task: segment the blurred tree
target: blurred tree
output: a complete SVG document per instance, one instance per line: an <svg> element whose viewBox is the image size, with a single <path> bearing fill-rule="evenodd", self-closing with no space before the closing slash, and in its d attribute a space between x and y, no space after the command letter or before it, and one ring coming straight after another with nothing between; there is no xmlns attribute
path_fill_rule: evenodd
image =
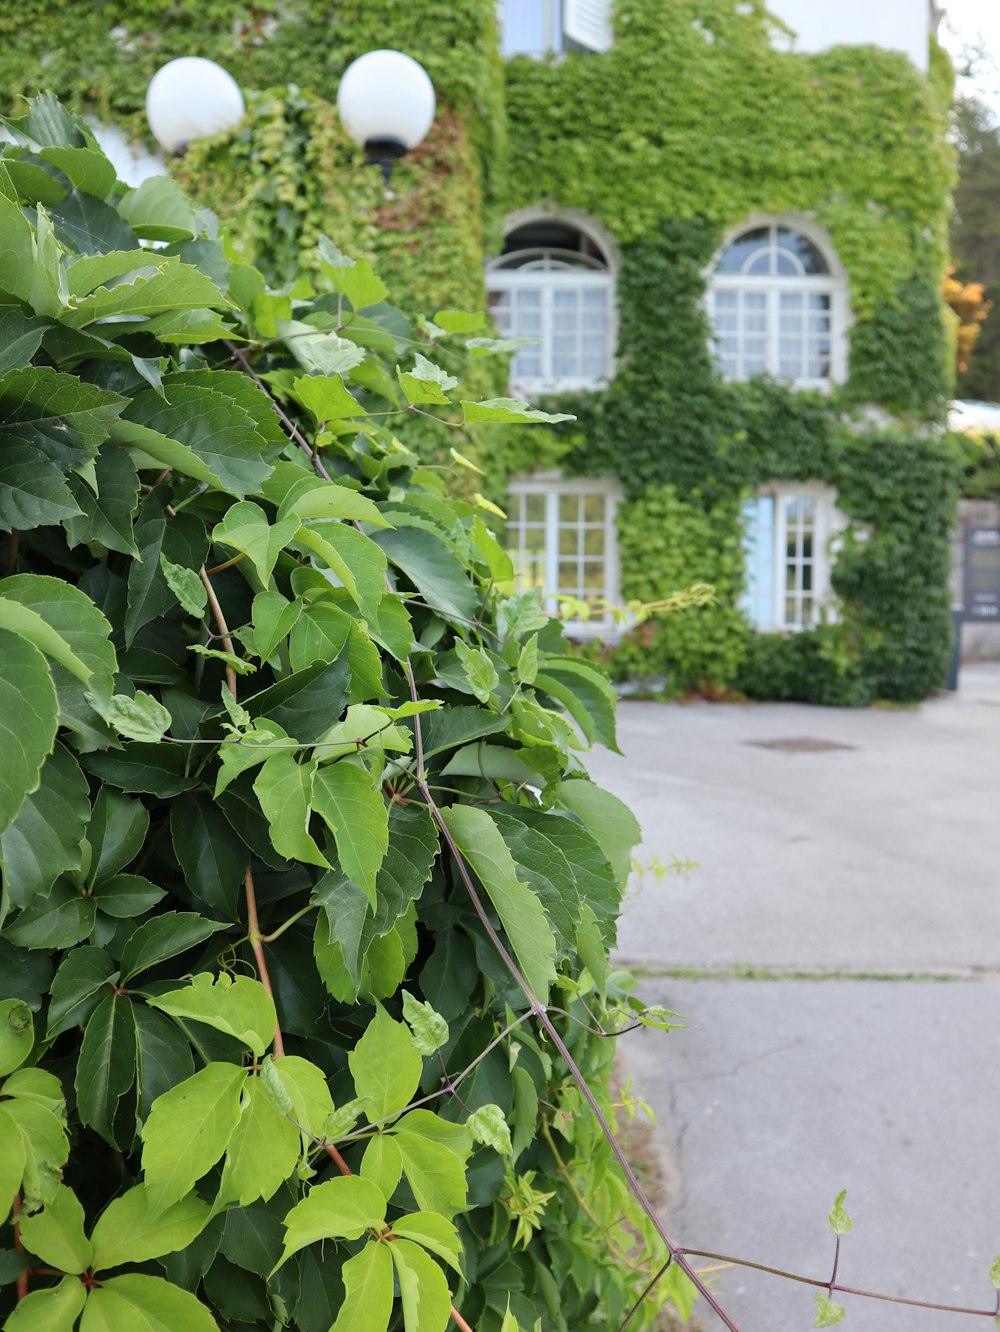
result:
<svg viewBox="0 0 1000 1332"><path fill-rule="evenodd" d="M958 318L956 345L956 372L959 377L968 372L972 355L983 326L993 307L993 302L985 299L983 282L964 282L955 276L955 269L950 267L942 282L942 293L946 302Z"/></svg>
<svg viewBox="0 0 1000 1332"><path fill-rule="evenodd" d="M954 277L963 289L966 300L974 294L969 286L981 286L980 300L995 306L1000 302L1000 130L988 108L974 98L959 98L954 111L959 173L951 235L952 252L955 263ZM960 364L957 392L960 397L1000 402L1000 314L990 318L973 319L981 327L964 369ZM945 293L965 324L967 305L960 310Z"/></svg>

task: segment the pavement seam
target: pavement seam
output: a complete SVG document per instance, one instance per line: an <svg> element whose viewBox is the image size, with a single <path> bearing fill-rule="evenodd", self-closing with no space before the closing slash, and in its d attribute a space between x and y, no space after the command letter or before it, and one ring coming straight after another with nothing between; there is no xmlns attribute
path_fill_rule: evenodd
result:
<svg viewBox="0 0 1000 1332"><path fill-rule="evenodd" d="M695 967L660 965L617 958L615 965L629 972L636 981L667 979L687 981L774 981L875 981L887 983L909 982L914 983L985 982L1000 980L1000 967L970 966L959 967L947 966L924 969L886 969L842 967L826 968L755 966L751 964L738 964L699 968Z"/></svg>

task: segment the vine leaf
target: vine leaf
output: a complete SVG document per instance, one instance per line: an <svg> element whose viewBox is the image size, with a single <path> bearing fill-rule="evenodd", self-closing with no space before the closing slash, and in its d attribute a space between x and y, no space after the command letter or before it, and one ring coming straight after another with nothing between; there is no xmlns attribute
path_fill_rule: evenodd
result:
<svg viewBox="0 0 1000 1332"><path fill-rule="evenodd" d="M279 752L268 756L252 786L270 826L271 840L275 850L287 859L298 860L329 869L329 863L309 833L308 827L316 764L315 759L299 765L291 753Z"/></svg>
<svg viewBox="0 0 1000 1332"><path fill-rule="evenodd" d="M458 1155L447 1140L442 1142L419 1131L412 1131L405 1126L409 1124L415 1130L427 1127L427 1120L417 1120L412 1113L402 1122L403 1126L392 1134L401 1154L403 1171L418 1206L425 1211L439 1214L448 1219L466 1207L468 1186L465 1173L465 1159L468 1153L469 1139L464 1129L460 1129L463 1151Z"/></svg>
<svg viewBox="0 0 1000 1332"><path fill-rule="evenodd" d="M146 1002L172 1016L198 1021L234 1037L250 1049L258 1059L262 1058L274 1038L277 1022L274 1003L269 993L259 981L243 976L232 977L224 972L215 977L209 973L198 973L186 987L150 996Z"/></svg>
<svg viewBox="0 0 1000 1332"><path fill-rule="evenodd" d="M107 722L121 735L138 742L153 743L159 742L172 724L171 714L157 699L145 691L137 690L133 696L113 695L106 711Z"/></svg>
<svg viewBox="0 0 1000 1332"><path fill-rule="evenodd" d="M414 527L375 532L372 538L382 549L390 561L411 581L425 601L448 618L467 623L475 620L477 601L476 593L463 565L443 541L431 532Z"/></svg>
<svg viewBox="0 0 1000 1332"><path fill-rule="evenodd" d="M217 543L230 547L246 555L257 574L262 587L266 588L280 553L295 536L301 524L295 516L279 519L272 524L263 509L257 504L250 501L241 501L231 506L213 532L213 540Z"/></svg>
<svg viewBox="0 0 1000 1332"><path fill-rule="evenodd" d="M374 911L376 904L376 877L388 850L388 812L380 789L375 786L372 776L360 762L344 759L318 768L313 778L312 805L333 833L342 870L351 881L364 892Z"/></svg>
<svg viewBox="0 0 1000 1332"><path fill-rule="evenodd" d="M53 980L48 1014L47 1039L51 1040L63 1031L85 1023L101 999L104 989L117 978L118 972L109 954L97 947L85 946L73 950L66 955Z"/></svg>
<svg viewBox="0 0 1000 1332"><path fill-rule="evenodd" d="M6 829L17 816L26 798L39 787L43 764L53 747L59 720L59 710L55 686L45 657L34 645L19 635L0 629L0 656L5 664L0 680L0 748L6 757L0 768L0 830Z"/></svg>
<svg viewBox="0 0 1000 1332"><path fill-rule="evenodd" d="M119 213L131 226L136 235L144 239L174 242L190 238L196 234L197 227L194 209L177 183L170 176L152 176L143 181L139 186L126 192L118 206Z"/></svg>
<svg viewBox="0 0 1000 1332"><path fill-rule="evenodd" d="M813 1328L824 1328L839 1325L844 1319L846 1310L841 1306L832 1302L823 1292L815 1291L816 1312L813 1324Z"/></svg>
<svg viewBox="0 0 1000 1332"><path fill-rule="evenodd" d="M90 806L87 782L75 758L62 744L57 743L41 769L39 788L23 802L15 820L0 835L0 858L6 891L12 906L26 907L36 895L47 893L58 876L81 867L81 846L90 816Z"/></svg>
<svg viewBox="0 0 1000 1332"><path fill-rule="evenodd" d="M551 424L575 420L574 416L562 413L551 414L531 408L527 402L517 399L504 398L476 402L461 402L464 423L544 423Z"/></svg>
<svg viewBox="0 0 1000 1332"><path fill-rule="evenodd" d="M499 683L499 676L493 663L488 655L483 649L470 647L460 639L455 640L455 649L465 675L473 694L482 704L487 704Z"/></svg>
<svg viewBox="0 0 1000 1332"><path fill-rule="evenodd" d="M30 1053L34 1042L34 1030L31 1010L23 1000L11 998L0 1001L0 1076L5 1076L21 1065Z"/></svg>
<svg viewBox="0 0 1000 1332"><path fill-rule="evenodd" d="M84 1214L82 1206L72 1190L61 1183L41 1210L23 1218L20 1224L21 1238L27 1249L47 1264L69 1274L80 1274L92 1265L92 1246L84 1231Z"/></svg>
<svg viewBox="0 0 1000 1332"><path fill-rule="evenodd" d="M300 1133L285 1115L278 1110L259 1077L251 1077L244 1086L240 1118L229 1142L217 1203L235 1202L244 1207L259 1198L270 1199L287 1179L293 1175L300 1153Z"/></svg>
<svg viewBox="0 0 1000 1332"><path fill-rule="evenodd" d="M405 1109L418 1087L423 1068L423 1059L414 1047L409 1029L389 1016L379 1003L375 1016L349 1056L348 1061L358 1098L368 1098L364 1111L369 1122L380 1121Z"/></svg>
<svg viewBox="0 0 1000 1332"><path fill-rule="evenodd" d="M186 912L168 912L151 919L138 927L128 939L122 952L120 962L122 982L128 982L143 971L198 944L225 927L224 923L205 919L196 913Z"/></svg>
<svg viewBox="0 0 1000 1332"><path fill-rule="evenodd" d="M72 1332L88 1298L86 1288L75 1276L66 1276L54 1287L29 1293L17 1306L4 1325L6 1332Z"/></svg>
<svg viewBox="0 0 1000 1332"><path fill-rule="evenodd" d="M537 896L518 879L514 861L497 826L484 810L470 806L455 805L441 811L441 815L459 850L481 882L494 906L531 990L543 1003L555 978L556 941L550 923Z"/></svg>
<svg viewBox="0 0 1000 1332"><path fill-rule="evenodd" d="M512 1143L510 1131L506 1118L501 1108L495 1104L485 1104L477 1109L467 1120L467 1126L474 1141L492 1147L500 1156L510 1156L512 1152Z"/></svg>
<svg viewBox="0 0 1000 1332"><path fill-rule="evenodd" d="M393 1231L396 1235L413 1240L436 1255L461 1275L462 1244L455 1224L435 1212L418 1212L401 1217L393 1222Z"/></svg>
<svg viewBox="0 0 1000 1332"><path fill-rule="evenodd" d="M445 1019L428 1003L418 1000L404 988L402 992L402 1006L404 1019L412 1031L412 1043L422 1056L428 1056L433 1054L449 1041L449 1027Z"/></svg>
<svg viewBox="0 0 1000 1332"><path fill-rule="evenodd" d="M828 1216L828 1222L833 1232L838 1236L846 1235L852 1229L852 1221L845 1208L846 1190L842 1190L837 1196L833 1207Z"/></svg>
<svg viewBox="0 0 1000 1332"><path fill-rule="evenodd" d="M385 592L386 557L374 540L343 523L320 521L300 526L296 541L323 561L338 578L367 619L377 619L379 604ZM392 533L379 533L384 537Z"/></svg>
<svg viewBox="0 0 1000 1332"><path fill-rule="evenodd" d="M398 1239L388 1247L397 1273L403 1310L405 1332L443 1332L448 1324L451 1311L451 1296L444 1273L422 1248L408 1239Z"/></svg>
<svg viewBox="0 0 1000 1332"><path fill-rule="evenodd" d="M345 1293L343 1302L330 1332L352 1332L363 1325L365 1332L385 1332L392 1312L394 1287L393 1267L388 1244L375 1241L367 1244L360 1252L345 1263L342 1270Z"/></svg>
<svg viewBox="0 0 1000 1332"><path fill-rule="evenodd" d="M241 1093L248 1073L241 1067L226 1063L212 1062L156 1099L142 1131L142 1160L150 1214L155 1217L185 1196L197 1181L210 1170L223 1155L239 1121Z"/></svg>
<svg viewBox="0 0 1000 1332"><path fill-rule="evenodd" d="M100 1271L116 1267L124 1263L142 1263L185 1248L201 1233L211 1216L210 1206L191 1193L155 1215L151 1213L145 1184L138 1184L110 1202L94 1226L91 1237L93 1269Z"/></svg>
<svg viewBox="0 0 1000 1332"><path fill-rule="evenodd" d="M558 789L558 802L576 815L607 857L620 884L624 885L630 872L632 849L642 840L642 831L635 817L623 801L609 792L584 779L572 779L561 783Z"/></svg>
<svg viewBox="0 0 1000 1332"><path fill-rule="evenodd" d="M88 1021L78 1059L75 1083L78 1113L83 1123L89 1125L113 1146L120 1146L115 1123L119 1102L132 1086L135 1076L136 1050L136 1030L132 1000L112 993L103 998Z"/></svg>
<svg viewBox="0 0 1000 1332"><path fill-rule="evenodd" d="M126 452L114 447L103 447L98 454L95 463L96 496L81 477L74 475L68 478L69 486L80 513L66 521L67 543L72 547L85 543L98 542L109 549L136 558L140 555L132 534L132 517L137 505L139 490L138 472Z"/></svg>
<svg viewBox="0 0 1000 1332"><path fill-rule="evenodd" d="M88 1295L88 1303L101 1320L94 1318L94 1326L113 1332L132 1332L139 1328L183 1328L185 1332L219 1332L216 1320L201 1301L194 1295L162 1278L140 1274L128 1273L106 1279Z"/></svg>
<svg viewBox="0 0 1000 1332"><path fill-rule="evenodd" d="M333 1238L358 1239L369 1229L380 1229L385 1223L387 1200L374 1183L358 1176L342 1176L312 1187L304 1199L291 1209L285 1219L286 1232L283 1252L275 1271L294 1253L317 1240Z"/></svg>
<svg viewBox="0 0 1000 1332"><path fill-rule="evenodd" d="M390 1134L378 1133L370 1141L364 1153L359 1172L362 1178L369 1179L377 1186L387 1199L391 1198L401 1178L403 1170L402 1153L396 1140Z"/></svg>

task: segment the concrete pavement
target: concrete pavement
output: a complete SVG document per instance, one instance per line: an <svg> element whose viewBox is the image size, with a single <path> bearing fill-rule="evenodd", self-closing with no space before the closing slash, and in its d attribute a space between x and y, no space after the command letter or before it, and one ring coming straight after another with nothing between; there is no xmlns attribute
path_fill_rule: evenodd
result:
<svg viewBox="0 0 1000 1332"><path fill-rule="evenodd" d="M960 692L912 710L839 711L788 705L622 704L619 736L626 759L601 752L590 766L596 778L629 802L646 830L640 860L681 858L699 862L688 875L645 876L621 923L619 952L640 973L642 997L682 1013L691 1026L667 1037L648 1032L622 1043L628 1070L658 1117L660 1138L679 1183L668 1209L671 1228L683 1243L826 1278L833 1254L826 1214L841 1187L856 1225L845 1241L839 1277L846 1284L943 1303L990 1307L987 1269L1000 1247L1000 1143L995 1127L1000 1096L1000 817L1000 668L966 667ZM743 1332L791 1332L812 1326L814 1303L809 1288L736 1268L715 1274L717 1292ZM988 1320L844 1298L850 1332L942 1332L987 1325ZM706 1332L722 1325L705 1309L696 1315Z"/></svg>

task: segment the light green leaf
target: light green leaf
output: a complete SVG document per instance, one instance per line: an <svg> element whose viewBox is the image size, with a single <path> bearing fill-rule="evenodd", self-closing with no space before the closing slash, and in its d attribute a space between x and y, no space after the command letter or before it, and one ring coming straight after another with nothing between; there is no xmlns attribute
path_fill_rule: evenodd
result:
<svg viewBox="0 0 1000 1332"><path fill-rule="evenodd" d="M71 1332L87 1300L87 1291L83 1284L73 1276L66 1276L53 1288L31 1292L19 1302L4 1325L5 1332Z"/></svg>
<svg viewBox="0 0 1000 1332"><path fill-rule="evenodd" d="M402 991L404 1019L411 1029L413 1045L422 1056L430 1056L446 1044L449 1038L449 1027L445 1019L428 1003L419 1001L405 989Z"/></svg>
<svg viewBox="0 0 1000 1332"><path fill-rule="evenodd" d="M371 1241L356 1255L346 1261L341 1272L346 1294L330 1332L355 1332L362 1327L367 1332L385 1332L392 1312L394 1286L392 1261L387 1243Z"/></svg>
<svg viewBox="0 0 1000 1332"><path fill-rule="evenodd" d="M54 1074L35 1067L21 1067L6 1078L3 1088L3 1095L8 1098L16 1098L30 1101L49 1110L60 1119L66 1116L66 1100L60 1080Z"/></svg>
<svg viewBox="0 0 1000 1332"><path fill-rule="evenodd" d="M234 670L237 674L242 676L254 674L258 668L252 663L228 651L208 648L200 644L190 645L189 650L203 657L220 661Z"/></svg>
<svg viewBox="0 0 1000 1332"><path fill-rule="evenodd" d="M0 1225L5 1223L12 1209L14 1198L20 1189L25 1171L27 1152L23 1135L15 1122L3 1110L0 1105L0 1131L3 1135L3 1151L0 1155Z"/></svg>
<svg viewBox="0 0 1000 1332"><path fill-rule="evenodd" d="M59 875L80 868L82 842L90 816L88 784L76 760L64 746L57 743L42 767L39 788L24 801L15 820L0 836L0 865L3 869L4 885L10 904L19 907L27 906L37 895L47 893Z"/></svg>
<svg viewBox="0 0 1000 1332"><path fill-rule="evenodd" d="M187 613L200 619L204 616L207 605L207 590L198 572L193 569L173 563L161 552L159 558L160 566L167 584L181 606Z"/></svg>
<svg viewBox="0 0 1000 1332"><path fill-rule="evenodd" d="M264 510L255 503L244 501L231 506L213 532L213 541L232 548L245 554L256 571L261 582L266 588L280 553L294 537L300 526L298 519L293 516L270 523Z"/></svg>
<svg viewBox="0 0 1000 1332"><path fill-rule="evenodd" d="M218 750L221 763L214 794L216 799L235 778L244 772L263 763L283 747L287 749L298 748L297 743L291 740L280 726L263 718L250 730L237 739L224 742Z"/></svg>
<svg viewBox="0 0 1000 1332"><path fill-rule="evenodd" d="M313 778L312 805L333 833L342 870L349 879L366 894L374 910L376 903L375 879L388 847L388 812L380 789L360 760L342 759L318 768Z"/></svg>
<svg viewBox="0 0 1000 1332"><path fill-rule="evenodd" d="M270 1199L284 1182L294 1175L300 1152L300 1134L298 1129L278 1110L259 1077L250 1077L244 1088L241 1116L229 1143L217 1203L236 1203L245 1207L259 1198Z"/></svg>
<svg viewBox="0 0 1000 1332"><path fill-rule="evenodd" d="M144 239L173 242L186 240L196 235L197 227L195 211L178 184L170 176L158 175L146 179L137 187L126 192L118 204L118 212L130 225L135 234Z"/></svg>
<svg viewBox="0 0 1000 1332"><path fill-rule="evenodd" d="M360 1176L374 1183L387 1199L391 1198L402 1176L402 1156L398 1145L391 1135L379 1133L371 1139L365 1151L360 1168Z"/></svg>
<svg viewBox="0 0 1000 1332"><path fill-rule="evenodd" d="M14 1098L0 1103L0 1142L16 1142L19 1133L23 1142L24 1158L22 1189L24 1210L29 1211L52 1199L60 1182L60 1173L69 1156L69 1143L64 1120L46 1106L29 1100Z"/></svg>
<svg viewBox="0 0 1000 1332"><path fill-rule="evenodd" d="M369 1229L381 1229L385 1222L387 1200L375 1184L357 1176L341 1176L312 1187L304 1199L291 1209L285 1219L286 1235L280 1266L294 1253L317 1240L336 1238L357 1240Z"/></svg>
<svg viewBox="0 0 1000 1332"><path fill-rule="evenodd" d="M219 1332L215 1318L196 1296L162 1278L139 1274L127 1273L107 1279L89 1294L80 1332L205 1332Z"/></svg>
<svg viewBox="0 0 1000 1332"><path fill-rule="evenodd" d="M296 320L278 319L275 326L277 334L284 342L285 346L299 366L310 376L338 376L349 372L365 360L366 352L355 343L342 337L334 330L325 330L308 323ZM363 415L363 409L358 408L356 414Z"/></svg>
<svg viewBox="0 0 1000 1332"><path fill-rule="evenodd" d="M272 843L278 854L288 859L329 868L329 864L308 831L310 809L314 796L313 784L317 766L314 759L300 765L290 753L277 752L269 755L252 786L269 823Z"/></svg>
<svg viewBox="0 0 1000 1332"><path fill-rule="evenodd" d="M401 1237L413 1240L437 1256L461 1275L462 1244L457 1229L451 1221L433 1212L419 1212L406 1215L393 1222L393 1233Z"/></svg>
<svg viewBox="0 0 1000 1332"><path fill-rule="evenodd" d="M642 839L641 829L633 814L618 797L588 781L580 779L571 779L561 783L558 789L558 803L576 815L607 857L619 882L624 885L630 872L632 850Z"/></svg>
<svg viewBox="0 0 1000 1332"><path fill-rule="evenodd" d="M289 634L302 609L302 602L297 599L290 602L276 591L267 591L259 594L254 598L252 606L252 620L254 628L254 650L262 660L267 661L273 654L279 643Z"/></svg>
<svg viewBox="0 0 1000 1332"><path fill-rule="evenodd" d="M482 883L499 916L518 962L533 993L544 1002L550 985L555 979L555 938L539 899L529 888L518 880L514 861L495 824L483 809L456 805L443 810L442 816L461 853Z"/></svg>
<svg viewBox="0 0 1000 1332"><path fill-rule="evenodd" d="M212 281L192 266L172 258L151 273L140 271L128 282L120 282L110 287L102 286L85 296L71 299L69 309L62 313L62 320L71 327L83 328L97 321L125 316L149 316L189 309L225 309L232 304Z"/></svg>
<svg viewBox="0 0 1000 1332"><path fill-rule="evenodd" d="M94 1270L103 1271L128 1263L142 1263L185 1248L199 1235L211 1217L211 1207L192 1193L156 1214L151 1213L145 1184L138 1184L110 1202L94 1226L91 1238Z"/></svg>
<svg viewBox="0 0 1000 1332"><path fill-rule="evenodd" d="M296 538L299 544L316 556L333 572L347 590L365 617L377 622L378 608L386 589L386 557L375 541L346 524L330 522L314 522L300 527ZM384 538L395 534L387 532L378 534Z"/></svg>
<svg viewBox="0 0 1000 1332"><path fill-rule="evenodd" d="M449 448L449 455L455 463L464 468L472 471L482 476L486 475L483 469L453 448Z"/></svg>
<svg viewBox="0 0 1000 1332"><path fill-rule="evenodd" d="M335 1111L326 1076L320 1068L299 1056L281 1056L264 1062L282 1088L282 1099L288 1099L291 1117L316 1137L323 1137L329 1120ZM264 1081L265 1090L269 1090L268 1082Z"/></svg>
<svg viewBox="0 0 1000 1332"><path fill-rule="evenodd" d="M317 477L306 476L296 482L285 491L279 505L278 514L279 521L293 515L304 521L311 519L362 521L381 527L392 526L371 499L346 485L327 481Z"/></svg>
<svg viewBox="0 0 1000 1332"><path fill-rule="evenodd" d="M409 1029L403 1024L392 1019L381 1005L377 1005L375 1016L348 1058L358 1098L369 1098L364 1111L370 1123L381 1121L406 1109L417 1089L423 1068L423 1059L414 1047Z"/></svg>
<svg viewBox="0 0 1000 1332"><path fill-rule="evenodd" d="M413 404L421 403L451 405L447 392L456 387L459 381L456 377L448 373L419 353L415 353L413 371L403 372L397 365L396 374L408 403Z"/></svg>
<svg viewBox="0 0 1000 1332"><path fill-rule="evenodd" d="M84 1214L82 1206L72 1190L60 1184L51 1199L46 1202L42 1210L22 1218L20 1224L21 1238L26 1248L46 1264L70 1274L80 1274L92 1265L92 1247L84 1232Z"/></svg>
<svg viewBox="0 0 1000 1332"><path fill-rule="evenodd" d="M536 632L522 645L519 655L516 670L517 675L522 684L527 685L533 684L537 675L538 665L538 638Z"/></svg>
<svg viewBox="0 0 1000 1332"><path fill-rule="evenodd" d="M846 1190L842 1190L837 1196L833 1207L828 1216L828 1222L833 1232L840 1237L850 1232L852 1225L851 1219L845 1209Z"/></svg>
<svg viewBox="0 0 1000 1332"><path fill-rule="evenodd" d="M447 333L452 334L464 334L476 332L484 326L485 318L482 311L468 312L447 309L438 311L435 315L433 322Z"/></svg>
<svg viewBox="0 0 1000 1332"><path fill-rule="evenodd" d="M365 410L348 389L339 374L308 375L297 378L293 384L293 391L300 404L313 414L318 422L324 422L366 416ZM336 342L335 335L321 335L327 338L333 337Z"/></svg>
<svg viewBox="0 0 1000 1332"><path fill-rule="evenodd" d="M390 1255L397 1272L403 1309L405 1332L445 1332L451 1316L451 1296L444 1273L422 1248L406 1239L399 1239L389 1246Z"/></svg>
<svg viewBox="0 0 1000 1332"><path fill-rule="evenodd" d="M0 1002L0 1076L4 1076L20 1066L29 1055L34 1042L33 1018L28 1005L20 999L5 999Z"/></svg>
<svg viewBox="0 0 1000 1332"><path fill-rule="evenodd" d="M142 690L137 690L134 696L113 695L107 708L106 717L109 725L121 735L136 741L151 743L159 742L170 727L172 720L170 714L156 698Z"/></svg>
<svg viewBox="0 0 1000 1332"><path fill-rule="evenodd" d="M146 1000L149 1004L173 1016L199 1021L232 1036L251 1049L259 1060L274 1040L277 1022L274 1002L263 985L257 980L244 976L233 977L224 971L214 977L209 973L198 973L185 987L151 996Z"/></svg>
<svg viewBox="0 0 1000 1332"><path fill-rule="evenodd" d="M466 1176L465 1163L470 1144L469 1136L462 1126L449 1126L458 1129L456 1137L462 1148L460 1154L453 1150L453 1143L448 1139L440 1141L420 1130L434 1126L435 1116L428 1115L426 1120L418 1119L416 1113L406 1116L393 1135L401 1151L404 1173L419 1207L423 1210L439 1213L449 1219L466 1206L468 1185Z"/></svg>
<svg viewBox="0 0 1000 1332"><path fill-rule="evenodd" d="M464 673L475 696L481 703L488 703L494 691L499 684L499 676L488 654L480 648L471 648L461 639L456 638L455 649Z"/></svg>
<svg viewBox="0 0 1000 1332"><path fill-rule="evenodd" d="M466 340L465 346L475 356L514 351L522 347L536 344L538 339L534 337L517 337L502 339L498 339L483 337L479 337Z"/></svg>
<svg viewBox="0 0 1000 1332"><path fill-rule="evenodd" d="M389 294L385 285L373 272L370 265L363 259L350 260L327 236L321 236L317 249L321 270L331 281L336 291L346 296L356 311L381 303Z"/></svg>
<svg viewBox="0 0 1000 1332"><path fill-rule="evenodd" d="M168 256L146 249L122 251L115 250L100 254L86 255L71 262L67 269L67 284L70 295L78 298L126 274L144 270L148 277L167 266Z"/></svg>
<svg viewBox="0 0 1000 1332"><path fill-rule="evenodd" d="M495 1104L485 1104L472 1113L467 1120L467 1126L474 1141L492 1147L500 1156L510 1156L512 1152L512 1144L510 1130L505 1116L501 1108Z"/></svg>
<svg viewBox="0 0 1000 1332"><path fill-rule="evenodd" d="M843 1321L846 1311L843 1307L833 1302L822 1292L817 1291L814 1296L816 1303L816 1313L812 1328L824 1328L838 1325Z"/></svg>
<svg viewBox="0 0 1000 1332"><path fill-rule="evenodd" d="M248 1074L242 1067L226 1063L209 1063L195 1074L156 1099L141 1132L143 1142L142 1159L150 1215L156 1217L187 1194L198 1179L205 1175L223 1155L239 1121L241 1093Z"/></svg>
<svg viewBox="0 0 1000 1332"><path fill-rule="evenodd" d="M495 515L503 520L507 519L507 513L494 503L486 498L479 492L475 492L473 496L473 502L480 508Z"/></svg>
<svg viewBox="0 0 1000 1332"><path fill-rule="evenodd" d="M563 413L552 414L530 408L529 404L521 400L508 398L501 398L476 403L463 401L461 405L464 413L464 423L545 423L549 424L575 420L574 416Z"/></svg>
<svg viewBox="0 0 1000 1332"><path fill-rule="evenodd" d="M1000 1256L997 1256L991 1265L989 1271L989 1279L994 1289L1000 1290Z"/></svg>

